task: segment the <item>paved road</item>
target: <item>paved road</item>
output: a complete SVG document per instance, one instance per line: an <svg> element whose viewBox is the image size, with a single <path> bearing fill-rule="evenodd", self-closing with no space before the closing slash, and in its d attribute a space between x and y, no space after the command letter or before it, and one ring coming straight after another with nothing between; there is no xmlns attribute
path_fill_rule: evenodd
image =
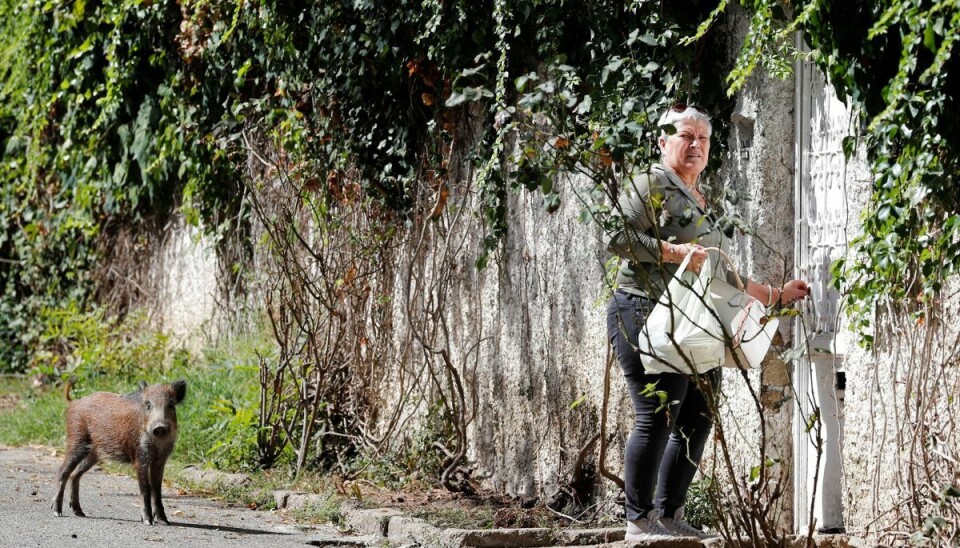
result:
<svg viewBox="0 0 960 548"><path fill-rule="evenodd" d="M137 482L132 477L109 474L96 467L85 475L81 482L80 500L87 518L74 517L68 506L69 486L65 497L63 518L55 516L50 504L55 493L55 475L60 462L48 449L0 447L0 546L52 547L56 548L169 546L214 548L242 546L246 548L333 545L317 541L318 537L335 537L338 533L332 528L298 528L281 513L234 508L212 501L190 496L179 496L173 488L164 489L165 507L171 526L151 526L141 523Z"/></svg>

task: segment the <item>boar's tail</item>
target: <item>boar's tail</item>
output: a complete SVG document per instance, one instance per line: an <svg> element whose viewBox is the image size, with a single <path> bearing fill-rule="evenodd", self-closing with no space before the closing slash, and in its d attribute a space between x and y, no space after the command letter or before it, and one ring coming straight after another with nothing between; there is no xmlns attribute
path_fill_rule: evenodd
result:
<svg viewBox="0 0 960 548"><path fill-rule="evenodd" d="M72 386L76 383L77 377L74 375L69 378L65 384L64 393L65 397L67 401L73 401L70 394Z"/></svg>

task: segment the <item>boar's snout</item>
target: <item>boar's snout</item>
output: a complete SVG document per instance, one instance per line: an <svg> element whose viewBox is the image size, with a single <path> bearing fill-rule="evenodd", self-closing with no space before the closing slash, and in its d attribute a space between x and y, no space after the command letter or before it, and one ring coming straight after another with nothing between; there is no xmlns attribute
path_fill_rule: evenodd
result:
<svg viewBox="0 0 960 548"><path fill-rule="evenodd" d="M153 435L161 438L166 436L169 432L169 427L165 425L158 425L153 428Z"/></svg>

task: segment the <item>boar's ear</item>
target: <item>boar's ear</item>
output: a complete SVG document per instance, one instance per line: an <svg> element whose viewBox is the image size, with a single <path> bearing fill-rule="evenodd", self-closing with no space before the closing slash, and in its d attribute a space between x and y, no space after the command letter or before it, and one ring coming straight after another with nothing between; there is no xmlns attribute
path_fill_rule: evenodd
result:
<svg viewBox="0 0 960 548"><path fill-rule="evenodd" d="M186 380L178 380L170 384L175 393L175 399L176 403L180 403L184 398L186 394Z"/></svg>
<svg viewBox="0 0 960 548"><path fill-rule="evenodd" d="M141 380L138 384L138 392L142 392L148 386L146 382L147 381Z"/></svg>

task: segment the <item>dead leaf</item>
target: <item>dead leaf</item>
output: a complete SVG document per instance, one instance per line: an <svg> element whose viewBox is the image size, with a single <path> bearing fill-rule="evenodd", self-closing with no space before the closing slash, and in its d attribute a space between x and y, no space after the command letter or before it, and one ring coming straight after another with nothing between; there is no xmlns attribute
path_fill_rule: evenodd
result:
<svg viewBox="0 0 960 548"><path fill-rule="evenodd" d="M441 181L436 193L435 194L435 203L430 214L430 218L437 218L442 212L449 197L449 190L445 183Z"/></svg>

